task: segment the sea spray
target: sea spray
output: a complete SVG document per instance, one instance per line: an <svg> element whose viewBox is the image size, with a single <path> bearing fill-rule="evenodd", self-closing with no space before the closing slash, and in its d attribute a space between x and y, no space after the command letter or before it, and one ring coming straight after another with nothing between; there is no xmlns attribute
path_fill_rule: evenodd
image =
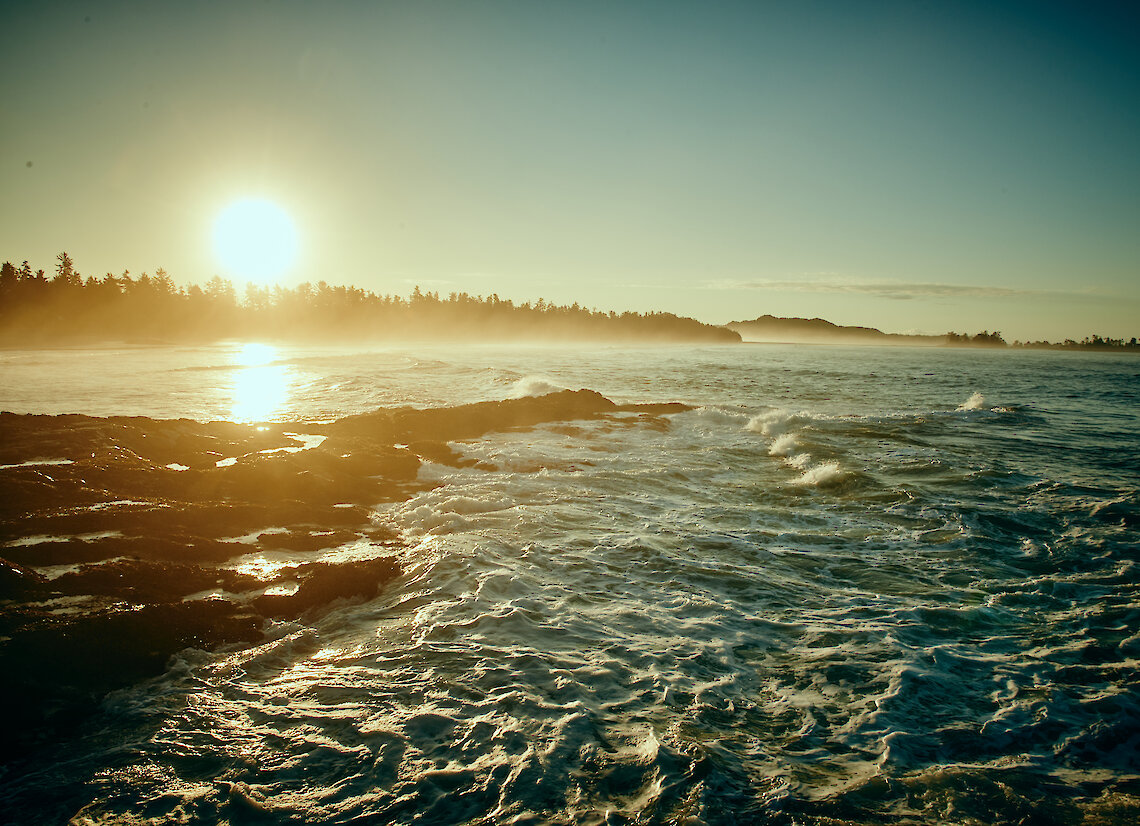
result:
<svg viewBox="0 0 1140 826"><path fill-rule="evenodd" d="M807 463L803 463L804 471L802 476L792 482L795 486L825 487L837 484L843 481L847 475L836 460L822 462L812 467L806 467Z"/></svg>
<svg viewBox="0 0 1140 826"><path fill-rule="evenodd" d="M983 409L985 405L985 398L980 392L974 391L969 398L957 407L957 411L970 411Z"/></svg>
<svg viewBox="0 0 1140 826"><path fill-rule="evenodd" d="M796 419L795 414L787 410L776 409L754 416L747 422L746 429L767 436L776 437L784 433L787 428L794 424Z"/></svg>
<svg viewBox="0 0 1140 826"><path fill-rule="evenodd" d="M564 386L558 384L543 376L534 375L521 378L513 384L508 395L512 398L519 398L540 396L566 389Z"/></svg>
<svg viewBox="0 0 1140 826"><path fill-rule="evenodd" d="M773 440L768 449L768 455L778 457L788 457L794 454L798 446L798 441L795 434L786 433L779 436Z"/></svg>

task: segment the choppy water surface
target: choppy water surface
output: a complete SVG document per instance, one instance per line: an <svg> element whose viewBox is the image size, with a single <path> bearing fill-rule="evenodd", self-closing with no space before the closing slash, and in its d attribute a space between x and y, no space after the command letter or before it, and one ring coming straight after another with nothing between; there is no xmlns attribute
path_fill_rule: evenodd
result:
<svg viewBox="0 0 1140 826"><path fill-rule="evenodd" d="M54 788L79 788L77 822L772 823L1133 823L1140 815L1140 601L1137 571L1140 491L1140 360L1115 355L744 346L698 349L300 351L240 353L230 348L3 354L0 407L17 412L78 412L162 417L324 419L389 405L431 406L586 386L620 402L681 401L698 406L662 425L568 422L457 445L496 469L424 467L437 488L377 510L376 520L398 527L409 543L405 578L374 601L334 605L315 616L271 628L264 645L216 654L188 651L161 680L113 695L77 747L1 792L16 812Z"/></svg>

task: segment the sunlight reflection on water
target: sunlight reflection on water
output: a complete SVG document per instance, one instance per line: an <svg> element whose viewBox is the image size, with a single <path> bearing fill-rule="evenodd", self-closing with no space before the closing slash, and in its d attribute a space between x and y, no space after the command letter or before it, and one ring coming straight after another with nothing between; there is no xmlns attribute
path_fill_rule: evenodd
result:
<svg viewBox="0 0 1140 826"><path fill-rule="evenodd" d="M284 407L289 397L290 383L289 369L285 366L273 363L277 355L277 348L259 343L248 343L235 353L235 362L242 367L234 374L232 419L237 422L254 422L267 420Z"/></svg>

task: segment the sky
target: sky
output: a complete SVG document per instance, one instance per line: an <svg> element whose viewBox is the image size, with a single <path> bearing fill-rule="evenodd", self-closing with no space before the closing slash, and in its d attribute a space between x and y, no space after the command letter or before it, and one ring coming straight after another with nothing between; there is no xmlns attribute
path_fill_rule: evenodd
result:
<svg viewBox="0 0 1140 826"><path fill-rule="evenodd" d="M414 288L621 310L672 312L719 324L764 315L815 317L894 332L999 331L1010 340L1140 336L1140 5L1124 2L926 2L922 0L698 2L413 1L387 2L0 2L0 259L53 271L56 254L67 250L83 276L166 271L182 286L220 275L243 285L211 241L218 214L242 199L265 199L288 215L296 232L296 257L275 280L286 286L319 280L405 296Z"/></svg>

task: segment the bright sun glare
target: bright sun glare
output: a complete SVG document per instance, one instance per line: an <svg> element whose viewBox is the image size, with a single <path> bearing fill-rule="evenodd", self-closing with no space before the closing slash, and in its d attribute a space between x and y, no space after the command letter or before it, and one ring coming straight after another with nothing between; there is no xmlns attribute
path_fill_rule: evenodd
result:
<svg viewBox="0 0 1140 826"><path fill-rule="evenodd" d="M274 363L279 353L274 346L250 341L233 354L234 363L238 368L234 375L232 416L234 421L242 422L265 421L281 409L288 400L290 385L288 366Z"/></svg>
<svg viewBox="0 0 1140 826"><path fill-rule="evenodd" d="M295 262L298 250L298 239L293 223L287 213L275 203L261 199L247 199L230 204L218 215L213 228L213 244L215 254L228 275L250 281L265 283L277 278Z"/></svg>

